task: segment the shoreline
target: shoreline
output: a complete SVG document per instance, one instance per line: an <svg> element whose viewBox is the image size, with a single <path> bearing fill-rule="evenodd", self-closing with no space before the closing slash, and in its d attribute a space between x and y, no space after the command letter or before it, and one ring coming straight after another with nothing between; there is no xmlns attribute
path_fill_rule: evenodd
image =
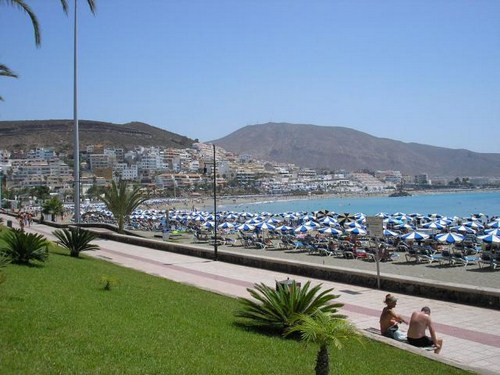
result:
<svg viewBox="0 0 500 375"><path fill-rule="evenodd" d="M301 195L263 195L241 196L225 196L217 197L217 205L218 211L229 206L257 205L267 203L286 202L316 200L324 200L340 198L375 198L379 197L384 198L389 197L389 193L351 193L314 195L307 196ZM438 191L434 190L416 190L411 192L412 196L417 196L466 193L471 194L477 193L494 192L500 193L500 189L443 189ZM209 211L213 210L213 198L206 198L197 198L198 204L195 208L199 211ZM185 203L181 209L189 209L193 207ZM178 207L171 207L168 209L175 209ZM396 200L398 197L394 197Z"/></svg>

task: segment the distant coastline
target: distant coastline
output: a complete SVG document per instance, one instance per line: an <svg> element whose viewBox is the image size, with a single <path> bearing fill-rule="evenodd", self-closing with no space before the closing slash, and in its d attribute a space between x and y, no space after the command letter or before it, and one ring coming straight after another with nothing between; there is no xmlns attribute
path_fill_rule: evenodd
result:
<svg viewBox="0 0 500 375"><path fill-rule="evenodd" d="M325 200L337 198L358 198L381 197L389 197L389 193L379 193L381 192L371 193L362 192L360 193L349 193L333 194L311 195L266 195L238 196L217 196L217 202L218 210L223 210L229 206L235 207L239 206L258 205L268 203L297 201L318 200ZM411 190L411 196L416 197L426 195L455 194L464 193L470 194L489 192L500 192L500 188L474 189L463 189L449 188L451 189L429 190ZM187 209L192 208L193 204L197 210L213 210L213 197L198 198L196 203L191 200L191 206L182 205Z"/></svg>

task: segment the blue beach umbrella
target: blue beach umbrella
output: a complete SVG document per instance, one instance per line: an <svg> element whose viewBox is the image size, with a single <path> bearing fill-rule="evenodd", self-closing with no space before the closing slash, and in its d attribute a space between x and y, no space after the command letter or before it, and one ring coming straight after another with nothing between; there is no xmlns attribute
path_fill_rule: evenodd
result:
<svg viewBox="0 0 500 375"><path fill-rule="evenodd" d="M328 228L323 228L319 229L319 232L325 234L331 235L333 236L337 236L343 234L343 231L340 230L332 227L326 227Z"/></svg>
<svg viewBox="0 0 500 375"><path fill-rule="evenodd" d="M500 236L498 236L493 234L490 234L486 235L477 237L484 242L486 243L499 244L500 244Z"/></svg>
<svg viewBox="0 0 500 375"><path fill-rule="evenodd" d="M225 222L223 223L219 225L218 224L218 228L223 229L230 229L234 228L234 224L233 224L229 222Z"/></svg>
<svg viewBox="0 0 500 375"><path fill-rule="evenodd" d="M297 233L306 233L310 231L314 230L314 228L309 226L303 225L300 226L294 229L294 232Z"/></svg>
<svg viewBox="0 0 500 375"><path fill-rule="evenodd" d="M275 231L280 231L284 233L293 231L294 228L289 226L283 225L280 226L275 228Z"/></svg>
<svg viewBox="0 0 500 375"><path fill-rule="evenodd" d="M494 234L492 235L500 236L500 228L492 228L494 229L489 229L484 232L487 234Z"/></svg>
<svg viewBox="0 0 500 375"><path fill-rule="evenodd" d="M261 230L275 230L275 226L271 224L264 222L256 225L256 227L260 229Z"/></svg>
<svg viewBox="0 0 500 375"><path fill-rule="evenodd" d="M320 226L321 225L316 222L311 220L306 222L303 225L315 228L320 227Z"/></svg>
<svg viewBox="0 0 500 375"><path fill-rule="evenodd" d="M367 233L368 232L364 229L359 227L354 227L352 228L348 228L346 231L356 235L366 235Z"/></svg>
<svg viewBox="0 0 500 375"><path fill-rule="evenodd" d="M383 235L387 237L398 237L399 235L399 233L386 229L383 230Z"/></svg>
<svg viewBox="0 0 500 375"><path fill-rule="evenodd" d="M401 240L402 239L405 241L421 241L426 239L429 238L429 235L419 232L415 231L401 236Z"/></svg>
<svg viewBox="0 0 500 375"><path fill-rule="evenodd" d="M442 230L446 228L445 226L435 221L427 223L422 226L423 228L432 229Z"/></svg>
<svg viewBox="0 0 500 375"><path fill-rule="evenodd" d="M500 221L496 221L498 220L491 222L486 225L490 228L500 228Z"/></svg>
<svg viewBox="0 0 500 375"><path fill-rule="evenodd" d="M459 226L456 226L451 229L457 231L461 233L471 234L475 234L476 232L477 231L469 227L463 225Z"/></svg>
<svg viewBox="0 0 500 375"><path fill-rule="evenodd" d="M238 230L247 231L252 231L256 228L252 225L248 224L244 223L246 224L243 224L237 227Z"/></svg>
<svg viewBox="0 0 500 375"><path fill-rule="evenodd" d="M439 234L435 237L437 241L442 242L448 243L449 244L461 242L464 240L464 236L456 233L442 233L444 234Z"/></svg>

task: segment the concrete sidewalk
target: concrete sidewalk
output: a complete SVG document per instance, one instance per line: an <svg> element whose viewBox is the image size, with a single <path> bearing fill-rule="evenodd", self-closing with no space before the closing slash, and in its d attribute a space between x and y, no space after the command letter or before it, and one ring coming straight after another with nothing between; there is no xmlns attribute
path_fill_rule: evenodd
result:
<svg viewBox="0 0 500 375"><path fill-rule="evenodd" d="M102 248L98 251L86 252L85 254L161 277L233 297L237 296L248 297L247 288L251 288L256 283L264 282L269 285L274 285L276 280L283 280L289 277L303 283L310 280L314 284L322 283L325 288L334 288L334 293L341 295L337 301L344 304L343 311L356 326L362 330L378 326L379 315L384 305L383 300L388 292L344 284L313 279L270 271L213 261L106 240L99 239L94 242ZM430 306L438 335L445 340L440 356L401 343L380 337L377 338L407 350L483 374L500 374L500 311L404 295L400 295L397 308L398 312L407 318L413 310L418 310L425 305ZM53 240L52 228L37 224L25 230L40 233ZM407 326L401 328L406 331Z"/></svg>

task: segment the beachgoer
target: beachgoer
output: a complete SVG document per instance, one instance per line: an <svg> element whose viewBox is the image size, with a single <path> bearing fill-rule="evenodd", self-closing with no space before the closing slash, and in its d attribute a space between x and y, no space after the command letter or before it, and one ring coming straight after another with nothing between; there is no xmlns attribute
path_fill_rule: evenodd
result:
<svg viewBox="0 0 500 375"><path fill-rule="evenodd" d="M407 338L405 334L399 330L399 324L403 323L407 324L407 322L402 316L398 315L394 309L397 303L397 298L391 294L387 294L384 302L387 306L383 308L380 318L380 329L383 336L389 337L399 341L403 341Z"/></svg>
<svg viewBox="0 0 500 375"><path fill-rule="evenodd" d="M429 307L425 306L419 311L413 312L410 320L408 332L407 334L409 343L414 346L419 347L427 347L434 346L435 348L434 352L438 355L442 348L443 340L437 338L436 334L430 315L431 312ZM430 338L425 334L428 328L431 336Z"/></svg>

